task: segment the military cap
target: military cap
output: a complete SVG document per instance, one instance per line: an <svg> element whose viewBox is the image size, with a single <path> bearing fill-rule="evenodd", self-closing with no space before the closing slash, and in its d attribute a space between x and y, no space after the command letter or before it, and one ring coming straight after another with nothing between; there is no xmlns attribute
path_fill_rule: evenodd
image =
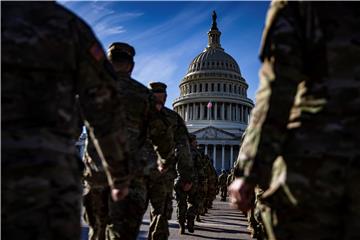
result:
<svg viewBox="0 0 360 240"><path fill-rule="evenodd" d="M167 85L161 82L151 82L149 85L152 92L155 93L166 93L166 91Z"/></svg>
<svg viewBox="0 0 360 240"><path fill-rule="evenodd" d="M195 138L197 138L195 134L190 133L189 136L190 143L191 142L195 140L197 139Z"/></svg>
<svg viewBox="0 0 360 240"><path fill-rule="evenodd" d="M135 57L135 49L130 45L126 43L120 42L115 42L111 44L108 49L108 55L110 60L113 61L117 62L125 59L126 60L131 60L132 62L134 55Z"/></svg>

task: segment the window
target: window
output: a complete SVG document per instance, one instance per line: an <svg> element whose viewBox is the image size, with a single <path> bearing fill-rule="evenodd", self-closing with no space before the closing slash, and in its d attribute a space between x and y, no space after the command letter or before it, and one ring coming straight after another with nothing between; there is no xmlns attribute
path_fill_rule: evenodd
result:
<svg viewBox="0 0 360 240"><path fill-rule="evenodd" d="M221 92L219 91L221 91L221 88L220 90L221 86L219 82L218 85L217 91Z"/></svg>
<svg viewBox="0 0 360 240"><path fill-rule="evenodd" d="M202 92L202 84L200 84L199 87L199 92Z"/></svg>
<svg viewBox="0 0 360 240"><path fill-rule="evenodd" d="M206 103L202 103L203 105L203 110L204 108L203 114L204 112L203 116L203 120L204 118L206 121L207 118L207 114L208 110L207 105Z"/></svg>
<svg viewBox="0 0 360 240"><path fill-rule="evenodd" d="M211 91L214 92L214 83L212 83L211 86Z"/></svg>
<svg viewBox="0 0 360 240"><path fill-rule="evenodd" d="M195 84L194 87L194 92L197 92L197 84Z"/></svg>
<svg viewBox="0 0 360 240"><path fill-rule="evenodd" d="M205 92L208 92L208 83L206 83L205 86Z"/></svg>
<svg viewBox="0 0 360 240"><path fill-rule="evenodd" d="M226 85L227 84L223 84L223 91L226 92L227 92Z"/></svg>
<svg viewBox="0 0 360 240"><path fill-rule="evenodd" d="M222 103L217 103L217 118L218 120L222 120L222 116L221 118L222 115L221 110Z"/></svg>

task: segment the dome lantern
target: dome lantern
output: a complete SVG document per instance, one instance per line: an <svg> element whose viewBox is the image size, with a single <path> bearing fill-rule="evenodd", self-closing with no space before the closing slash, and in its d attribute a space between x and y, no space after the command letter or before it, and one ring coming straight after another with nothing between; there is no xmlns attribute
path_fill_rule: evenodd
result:
<svg viewBox="0 0 360 240"><path fill-rule="evenodd" d="M217 25L217 21L216 23L217 16L215 11L213 11L212 16L212 20L213 20L211 29L210 30L208 33L208 45L207 49L211 48L215 48L223 50L221 47L220 40L221 32L218 30Z"/></svg>

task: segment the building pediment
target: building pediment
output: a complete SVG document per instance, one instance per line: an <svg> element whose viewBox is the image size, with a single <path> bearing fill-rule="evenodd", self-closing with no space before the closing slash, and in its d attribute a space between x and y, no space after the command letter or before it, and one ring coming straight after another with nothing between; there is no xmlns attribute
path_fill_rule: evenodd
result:
<svg viewBox="0 0 360 240"><path fill-rule="evenodd" d="M198 139L209 140L233 140L238 138L233 134L225 131L221 129L216 128L211 126L193 132L197 137Z"/></svg>

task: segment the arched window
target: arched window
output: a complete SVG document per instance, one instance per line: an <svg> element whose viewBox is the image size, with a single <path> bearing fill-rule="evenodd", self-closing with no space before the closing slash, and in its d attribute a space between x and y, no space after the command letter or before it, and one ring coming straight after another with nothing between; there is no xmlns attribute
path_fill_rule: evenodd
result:
<svg viewBox="0 0 360 240"><path fill-rule="evenodd" d="M214 92L214 83L211 83L211 91Z"/></svg>
<svg viewBox="0 0 360 240"><path fill-rule="evenodd" d="M202 92L202 84L199 84L199 92Z"/></svg>
<svg viewBox="0 0 360 240"><path fill-rule="evenodd" d="M226 92L227 92L226 85L227 84L223 84L223 91Z"/></svg>
<svg viewBox="0 0 360 240"><path fill-rule="evenodd" d="M206 83L205 86L205 92L208 92L208 83Z"/></svg>

